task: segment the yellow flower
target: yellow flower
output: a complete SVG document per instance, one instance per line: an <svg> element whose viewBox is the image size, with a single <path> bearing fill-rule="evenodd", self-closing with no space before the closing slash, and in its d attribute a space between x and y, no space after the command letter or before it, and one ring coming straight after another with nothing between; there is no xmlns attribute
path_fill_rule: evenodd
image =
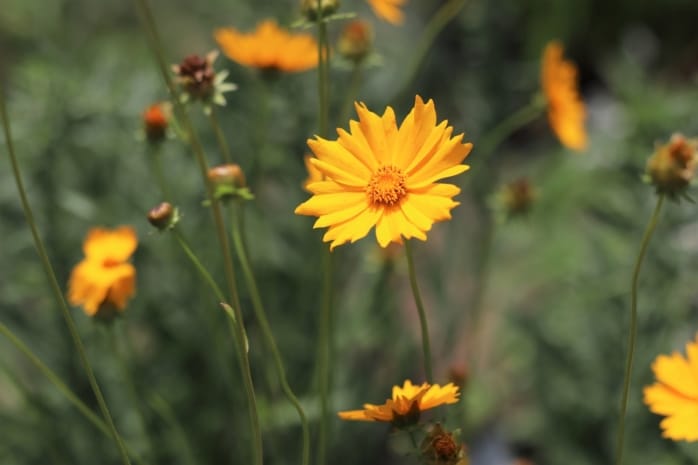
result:
<svg viewBox="0 0 698 465"><path fill-rule="evenodd" d="M214 36L222 51L227 57L245 66L289 72L298 72L307 70L317 66L318 58L318 46L311 34L291 34L278 27L274 20L266 20L258 24L255 32L244 34L233 28L222 28L215 30Z"/></svg>
<svg viewBox="0 0 698 465"><path fill-rule="evenodd" d="M403 12L400 8L407 0L367 0L376 15L380 18L395 25L399 25L403 22L404 18Z"/></svg>
<svg viewBox="0 0 698 465"><path fill-rule="evenodd" d="M585 126L586 113L584 104L580 99L577 88L577 69L573 62L563 60L563 47L558 41L552 41L545 47L542 66L542 89L547 101L549 124L562 144L571 149L579 151L584 150L587 145L587 136Z"/></svg>
<svg viewBox="0 0 698 465"><path fill-rule="evenodd" d="M309 161L326 176L326 180L312 183L306 187L315 195L295 209L295 214L318 216L313 228L330 227L323 237L324 242L331 242L331 249L346 242L354 242L364 237L375 226L377 240L381 247L387 247L391 242L402 243L402 237L426 240L426 232L430 230L434 222L451 219L450 210L459 204L451 199L461 191L456 185L435 182L462 173L470 167L461 163L471 151L472 143L462 143L463 134L452 137L453 128L445 120L436 126L436 112L432 99L425 104L418 95L413 108L398 128L393 109L388 106L382 116L373 113L362 103L355 104L359 121L350 121L350 132L337 128L339 139L330 141L319 137L307 141L316 157Z"/></svg>
<svg viewBox="0 0 698 465"><path fill-rule="evenodd" d="M307 186L315 182L321 181L325 178L323 174L310 160L314 157L308 154L304 156L304 162L308 175L306 179L303 183L303 189L311 193L312 193Z"/></svg>
<svg viewBox="0 0 698 465"><path fill-rule="evenodd" d="M659 355L651 366L657 379L657 383L644 388L644 401L652 412L665 416L660 425L663 431L662 436L674 440L698 441L698 334L694 342L690 342L686 345L687 359L675 351L671 356Z"/></svg>
<svg viewBox="0 0 698 465"><path fill-rule="evenodd" d="M395 385L392 390L392 398L381 405L364 404L364 410L343 411L338 413L339 417L346 420L390 422L397 426L404 426L416 423L419 419L420 412L446 404L452 404L458 402L459 388L452 383L446 385L442 387L436 384L424 383L420 385L413 385L410 380L406 380L402 387Z"/></svg>
<svg viewBox="0 0 698 465"><path fill-rule="evenodd" d="M69 281L68 299L72 305L81 305L89 316L94 316L101 310L110 311L112 306L120 311L124 309L128 300L135 293L135 269L133 265L127 262L137 247L137 238L134 229L125 225L113 230L94 228L89 231L83 245L85 258L73 268Z"/></svg>

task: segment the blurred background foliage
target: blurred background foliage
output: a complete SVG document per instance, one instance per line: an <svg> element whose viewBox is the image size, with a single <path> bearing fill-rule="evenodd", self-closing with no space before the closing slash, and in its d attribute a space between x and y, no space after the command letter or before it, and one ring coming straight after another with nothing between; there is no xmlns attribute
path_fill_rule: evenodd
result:
<svg viewBox="0 0 698 465"><path fill-rule="evenodd" d="M401 119L417 94L435 99L438 113L474 143L470 171L456 181L464 188L453 221L435 226L426 244L417 244L418 263L435 346L437 381L446 382L454 373L464 379L463 403L434 415L462 428L474 465L511 463L516 455L534 457L533 463L579 465L611 463L625 354L631 268L656 196L641 176L656 141L666 141L673 132L698 135L698 41L695 31L698 3L692 0L467 1L463 11L440 33L412 81L405 84L415 45L429 18L445 1L408 0L405 23L398 28L378 21L361 0L345 0L343 7L373 22L380 65L365 69L358 97L376 112L393 103ZM131 3L112 0L5 0L0 11L0 71L28 193L61 283L66 283L71 268L81 257L81 242L90 226L132 224L139 232L137 296L112 330L74 313L120 430L138 452L155 451L149 463L245 463L249 458L249 434L243 396L223 315L171 237L152 232L143 215L160 200L146 146L137 136L144 107L167 96ZM317 131L316 73L285 75L272 82L222 57L217 62L240 87L219 114L237 162L245 169L256 200L248 206L247 236L254 265L292 385L316 421L315 349L321 285L319 231L311 231L312 219L294 216L293 209L308 196L303 192L305 140ZM386 254L370 238L335 250L333 411L381 401L403 379L421 380L419 334L402 254ZM652 382L650 363L657 354L679 350L698 331L698 220L693 203L667 204L641 275L639 339L629 411L626 463L690 464L698 454L698 447L661 439L656 417L641 402L641 387ZM82 418L12 345L0 339L0 463L10 465L119 463L112 443ZM0 318L92 407L93 398L32 246L5 155L0 158ZM539 86L540 55L546 41L559 38L580 69L581 91L588 105L590 148L581 156L561 148L542 117L512 135L485 161L478 158L478 139L509 114L526 104ZM229 25L248 30L266 16L290 26L300 15L295 1L256 2L156 0L152 3L170 62L215 48L211 30ZM299 455L299 429L294 412L285 400L251 315L248 326L268 464L293 463ZM187 147L173 139L164 144L163 157L183 218L181 225L205 263L220 278L220 263L197 169ZM404 458L391 452L387 426L342 423L332 415L329 463L402 463ZM489 207L496 187L524 175L535 187L538 197L528 216L499 222ZM338 117L350 79L347 69L332 67L333 125L347 127ZM112 340L116 340L141 400L149 439L145 435ZM211 161L218 160L214 136L198 108L192 109ZM333 38L342 23L331 23Z"/></svg>

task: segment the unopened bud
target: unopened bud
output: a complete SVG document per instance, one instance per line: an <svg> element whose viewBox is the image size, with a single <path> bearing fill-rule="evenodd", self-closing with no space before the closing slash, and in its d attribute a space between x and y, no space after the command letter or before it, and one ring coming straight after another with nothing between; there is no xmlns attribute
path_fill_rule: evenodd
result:
<svg viewBox="0 0 698 465"><path fill-rule="evenodd" d="M214 197L218 199L232 198L236 198L244 200L249 200L254 197L246 186L246 180L243 172L240 166L236 164L224 164L209 169L208 173L208 177L213 186L214 192Z"/></svg>
<svg viewBox="0 0 698 465"><path fill-rule="evenodd" d="M674 134L668 143L657 147L647 163L647 173L651 182L655 186L658 193L665 194L674 197L684 192L690 183L695 173L698 162L698 139L687 139L679 134Z"/></svg>
<svg viewBox="0 0 698 465"><path fill-rule="evenodd" d="M145 135L147 140L152 143L157 143L164 140L167 132L170 109L165 103L155 103L148 107L143 114L143 122Z"/></svg>
<svg viewBox="0 0 698 465"><path fill-rule="evenodd" d="M349 60L357 63L362 61L371 51L373 42L373 33L370 24L362 20L353 20L346 24L339 37L337 45L337 50L340 55Z"/></svg>
<svg viewBox="0 0 698 465"><path fill-rule="evenodd" d="M314 22L322 18L330 15L336 12L340 5L338 0L302 0L301 5L301 10L304 16L310 21Z"/></svg>
<svg viewBox="0 0 698 465"><path fill-rule="evenodd" d="M167 202L162 202L148 212L147 218L150 223L160 231L171 228L175 226L179 219L177 209Z"/></svg>
<svg viewBox="0 0 698 465"><path fill-rule="evenodd" d="M421 453L424 463L431 465L467 465L468 461L465 455L464 446L455 438L453 433L449 432L437 423L430 430L422 442L421 447Z"/></svg>
<svg viewBox="0 0 698 465"><path fill-rule="evenodd" d="M499 195L499 199L501 203L501 207L508 217L512 217L528 213L533 205L537 196L534 188L527 178L519 178L503 186L500 191Z"/></svg>

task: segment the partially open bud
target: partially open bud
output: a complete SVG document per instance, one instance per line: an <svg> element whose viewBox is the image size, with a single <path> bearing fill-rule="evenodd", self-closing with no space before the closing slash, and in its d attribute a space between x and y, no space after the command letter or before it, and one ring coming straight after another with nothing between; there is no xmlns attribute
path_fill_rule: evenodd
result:
<svg viewBox="0 0 698 465"><path fill-rule="evenodd" d="M314 22L321 18L326 17L336 12L339 7L339 0L302 0L301 5L301 10L304 16L310 21Z"/></svg>
<svg viewBox="0 0 698 465"><path fill-rule="evenodd" d="M167 229L173 228L179 220L179 215L177 209L167 202L163 202L158 205L149 211L147 217L149 222L160 231Z"/></svg>
<svg viewBox="0 0 698 465"><path fill-rule="evenodd" d="M430 430L422 442L421 447L421 452L422 458L427 465L467 465L468 461L464 451L464 447L454 436L454 434L444 429L441 425L437 423Z"/></svg>
<svg viewBox="0 0 698 465"><path fill-rule="evenodd" d="M373 41L373 32L369 23L362 20L353 20L346 24L339 37L337 45L337 50L340 55L346 59L357 63L362 61L371 52Z"/></svg>
<svg viewBox="0 0 698 465"><path fill-rule="evenodd" d="M647 163L647 173L651 182L655 186L658 193L666 194L673 198L684 192L689 185L695 173L698 162L698 139L686 139L682 134L674 134L668 143L657 147Z"/></svg>
<svg viewBox="0 0 698 465"><path fill-rule="evenodd" d="M254 198L246 186L246 180L243 172L240 166L236 164L223 164L209 169L207 175L213 185L214 191L214 196L218 199L233 197L247 199Z"/></svg>
<svg viewBox="0 0 698 465"><path fill-rule="evenodd" d="M219 54L215 50L210 52L203 57L193 54L188 56L178 65L173 65L172 69L176 75L178 83L184 88L183 101L186 101L190 99L199 100L206 104L213 103L220 105L225 105L226 101L223 95L225 92L237 89L235 84L224 82L228 74L226 70L216 73L213 67L213 63Z"/></svg>
<svg viewBox="0 0 698 465"><path fill-rule="evenodd" d="M169 122L171 109L167 103L158 102L151 105L143 112L143 125L146 138L148 142L155 143L161 142L165 139Z"/></svg>

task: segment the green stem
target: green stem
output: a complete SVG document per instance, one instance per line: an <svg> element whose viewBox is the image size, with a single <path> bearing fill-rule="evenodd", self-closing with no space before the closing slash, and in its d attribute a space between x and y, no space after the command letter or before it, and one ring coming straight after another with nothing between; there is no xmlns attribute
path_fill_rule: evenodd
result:
<svg viewBox="0 0 698 465"><path fill-rule="evenodd" d="M127 336L124 331L120 331L121 334L117 334L117 326L120 322L114 320L108 329L111 348L117 360L121 373L121 377L120 381L125 384L132 403L141 424L141 429L150 450L150 458L157 462L156 452L158 451L148 431L148 425L133 377L130 372L124 351L119 347L119 340L125 340Z"/></svg>
<svg viewBox="0 0 698 465"><path fill-rule="evenodd" d="M320 421L318 438L317 465L324 465L326 461L326 452L329 433L329 396L330 382L331 346L332 292L332 255L324 243L322 249L322 267L323 271L322 280L322 307L319 316L318 355L318 371L320 398Z"/></svg>
<svg viewBox="0 0 698 465"><path fill-rule="evenodd" d="M362 67L361 63L355 63L353 67L350 80L342 107L339 120L340 124L344 124L349 119L353 104L357 97L362 78Z"/></svg>
<svg viewBox="0 0 698 465"><path fill-rule="evenodd" d="M539 117L546 105L545 100L541 95L536 95L531 102L510 115L499 123L499 124L482 136L476 150L479 152L478 159L482 160L489 156L505 139L515 131L520 128Z"/></svg>
<svg viewBox="0 0 698 465"><path fill-rule="evenodd" d="M392 101L399 101L409 89L419 70L423 61L437 36L443 29L459 12L466 4L468 0L451 0L441 6L431 18L420 38L419 42L411 55L412 59L406 68L405 77L398 91Z"/></svg>
<svg viewBox="0 0 698 465"><path fill-rule="evenodd" d="M222 155L223 159L226 164L230 164L233 162L229 147L218 120L215 109L211 106L209 114L209 120L214 130L218 145Z"/></svg>
<svg viewBox="0 0 698 465"><path fill-rule="evenodd" d="M625 420L629 395L636 338L637 326L637 303L638 281L642 263L652 236L658 222L661 209L665 198L662 193L657 197L657 202L649 222L645 230L642 240L639 253L636 260L633 272L631 284L631 306L630 325L628 331L628 339L627 356L624 377L623 391L620 409L618 433L617 440L615 465L622 465L625 433Z"/></svg>
<svg viewBox="0 0 698 465"><path fill-rule="evenodd" d="M319 135L323 137L327 137L329 121L329 51L327 27L327 23L323 18L319 18L317 22L318 32L318 86L319 108ZM318 5L321 3L318 0Z"/></svg>
<svg viewBox="0 0 698 465"><path fill-rule="evenodd" d="M172 201L173 199L164 175L161 158L162 154L161 145L158 144L157 146L150 149L150 157L152 164L152 170L164 201Z"/></svg>
<svg viewBox="0 0 698 465"><path fill-rule="evenodd" d="M222 291L211 275L201 262L194 252L186 239L178 228L174 226L172 232L180 246L204 281L205 281L214 293L217 300L222 302L226 300Z"/></svg>
<svg viewBox="0 0 698 465"><path fill-rule="evenodd" d="M230 249L220 204L214 195L214 188L207 175L208 167L205 154L203 148L186 111L181 102L178 91L167 68L165 57L154 19L146 0L135 0L143 18L144 26L154 52L155 57L187 136L195 156L200 173L205 185L207 197L214 220L216 232L224 262L224 270L227 284L236 318L235 330L236 334L235 343L241 367L241 372L248 403L248 412L250 420L253 440L253 464L258 465L263 465L263 455L262 438L258 412L248 355L244 349L246 338Z"/></svg>
<svg viewBox="0 0 698 465"><path fill-rule="evenodd" d="M302 465L309 465L310 442L308 422L304 411L298 399L293 392L288 383L283 362L280 354L264 308L259 290L247 256L245 252L238 216L236 210L243 207L236 205L231 205L233 243L243 272L253 306L254 312L266 343L272 354L282 390L297 412L301 423L303 439L302 454Z"/></svg>
<svg viewBox="0 0 698 465"><path fill-rule="evenodd" d="M431 359L431 352L427 318L426 314L418 286L412 251L411 243L408 239L405 243L405 248L408 265L409 278L413 294L417 308L420 321L425 372L428 383L434 383Z"/></svg>
<svg viewBox="0 0 698 465"><path fill-rule="evenodd" d="M109 427L110 431L119 451L122 462L126 465L130 465L130 461L123 441L117 430L88 358L76 326L64 297L40 235L29 203L27 198L14 148L9 121L5 104L4 95L0 91L0 112L6 143L14 177L25 216L33 237L34 244L48 278L55 297L63 316L97 402L101 413Z"/></svg>

